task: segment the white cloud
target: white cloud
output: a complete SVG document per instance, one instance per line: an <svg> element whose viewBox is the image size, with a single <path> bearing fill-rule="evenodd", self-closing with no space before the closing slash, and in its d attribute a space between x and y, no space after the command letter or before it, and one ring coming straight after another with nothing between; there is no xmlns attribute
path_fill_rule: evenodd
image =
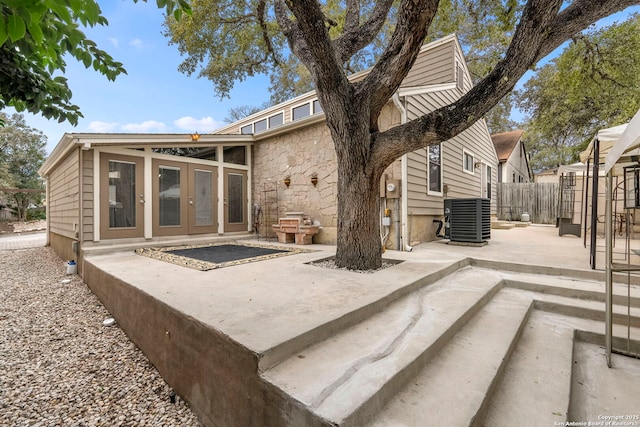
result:
<svg viewBox="0 0 640 427"><path fill-rule="evenodd" d="M219 128L223 126L225 123L216 120L209 116L198 119L194 118L190 116L186 116L178 119L173 122L175 126L181 129L191 132L197 131L203 133L207 133Z"/></svg>
<svg viewBox="0 0 640 427"><path fill-rule="evenodd" d="M114 122L91 121L88 126L89 131L93 132L102 133L107 133L112 132L118 127L118 123Z"/></svg>
<svg viewBox="0 0 640 427"><path fill-rule="evenodd" d="M143 47L143 42L141 39L135 38L136 39L132 39L129 44L132 46L137 48L140 49Z"/></svg>
<svg viewBox="0 0 640 427"><path fill-rule="evenodd" d="M153 120L148 120L150 121L145 121L141 123L132 123L122 126L123 129L130 132L137 132L141 133L150 132L163 132L167 130L167 126L164 123Z"/></svg>
<svg viewBox="0 0 640 427"><path fill-rule="evenodd" d="M115 48L119 47L119 41L118 39L114 37L111 37L107 39L112 43Z"/></svg>

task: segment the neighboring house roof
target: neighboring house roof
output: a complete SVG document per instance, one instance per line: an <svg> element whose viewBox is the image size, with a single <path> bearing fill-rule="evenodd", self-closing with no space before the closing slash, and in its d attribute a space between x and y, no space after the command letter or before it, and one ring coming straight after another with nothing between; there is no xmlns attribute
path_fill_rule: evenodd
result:
<svg viewBox="0 0 640 427"><path fill-rule="evenodd" d="M534 176L546 176L557 175L558 173L558 167L553 168L544 170L543 170L534 174Z"/></svg>
<svg viewBox="0 0 640 427"><path fill-rule="evenodd" d="M492 135L491 136L499 161L502 162L507 161L517 144L520 140L524 131L522 130L514 130L516 131L505 132Z"/></svg>

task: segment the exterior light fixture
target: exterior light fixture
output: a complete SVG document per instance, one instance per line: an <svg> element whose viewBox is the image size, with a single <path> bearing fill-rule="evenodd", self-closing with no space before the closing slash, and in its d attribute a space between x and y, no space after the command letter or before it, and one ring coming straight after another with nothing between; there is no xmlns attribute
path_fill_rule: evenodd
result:
<svg viewBox="0 0 640 427"><path fill-rule="evenodd" d="M193 142L197 142L200 138L200 134L198 132L194 132L196 133L191 134L191 139Z"/></svg>
<svg viewBox="0 0 640 427"><path fill-rule="evenodd" d="M287 188L290 186L291 181L290 177L287 176L284 180L285 181L283 181Z"/></svg>
<svg viewBox="0 0 640 427"><path fill-rule="evenodd" d="M315 186L316 186L318 182L318 178L315 174L311 176L311 182L315 188Z"/></svg>

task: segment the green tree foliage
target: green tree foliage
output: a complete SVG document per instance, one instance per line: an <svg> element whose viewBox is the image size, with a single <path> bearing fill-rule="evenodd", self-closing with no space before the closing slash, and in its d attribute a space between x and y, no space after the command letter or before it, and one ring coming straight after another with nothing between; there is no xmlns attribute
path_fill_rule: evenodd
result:
<svg viewBox="0 0 640 427"><path fill-rule="evenodd" d="M526 136L527 151L532 154L531 163L535 170L545 169L576 161L579 153L598 130L627 122L640 107L640 15L636 14L625 21L574 38L572 43L561 55L541 68L518 94L519 107L529 114Z"/></svg>
<svg viewBox="0 0 640 427"><path fill-rule="evenodd" d="M0 129L0 187L16 189L43 189L43 183L37 173L45 158L46 154L45 148L47 140L43 133L27 125L22 114L14 114L10 117L0 112L0 116L6 125ZM40 204L44 193L18 192L5 192L5 198L11 200L11 204L15 207L20 220L25 220L28 206L33 203Z"/></svg>
<svg viewBox="0 0 640 427"><path fill-rule="evenodd" d="M0 0L0 109L10 105L18 111L27 111L60 121L67 121L74 125L82 115L78 106L71 103L71 91L63 74L66 66L66 60L70 57L113 80L120 74L126 72L121 63L116 61L107 53L97 47L96 43L88 39L80 28L108 24L95 0ZM157 0L158 7L166 9L167 13L179 18L184 10L189 10L186 0Z"/></svg>

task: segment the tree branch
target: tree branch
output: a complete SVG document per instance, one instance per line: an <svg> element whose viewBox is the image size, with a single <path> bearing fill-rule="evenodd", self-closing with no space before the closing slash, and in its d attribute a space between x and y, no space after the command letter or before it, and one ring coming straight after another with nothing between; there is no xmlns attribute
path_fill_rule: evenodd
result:
<svg viewBox="0 0 640 427"><path fill-rule="evenodd" d="M360 9L359 0L347 0L347 6L345 14L345 19L344 32L350 32L356 30L360 24Z"/></svg>
<svg viewBox="0 0 640 427"><path fill-rule="evenodd" d="M356 53L371 43L380 31L386 21L389 10L393 4L393 0L378 0L374 9L371 15L367 21L359 26L359 5L357 0L349 0L346 12L346 20L344 32L341 36L334 41L334 45L341 61L346 62Z"/></svg>
<svg viewBox="0 0 640 427"><path fill-rule="evenodd" d="M325 24L325 17L317 0L285 0L288 7L295 17L298 31L294 37L305 43L308 54L304 57L300 58L311 73L321 98L331 96L332 93L344 93L348 86L349 82L335 51Z"/></svg>
<svg viewBox="0 0 640 427"><path fill-rule="evenodd" d="M377 131L377 120L380 112L396 90L413 65L426 36L432 20L438 9L439 0L402 0L399 9L399 14L395 30L387 47L372 70L359 85L358 91L363 96L370 96L370 127L373 131Z"/></svg>
<svg viewBox="0 0 640 427"><path fill-rule="evenodd" d="M551 27L552 27L545 41L541 44L536 62L550 53L567 39L573 35L585 29L591 24L602 18L623 10L630 6L640 4L639 0L576 0L558 14Z"/></svg>
<svg viewBox="0 0 640 427"><path fill-rule="evenodd" d="M638 0L577 0L559 13L562 0L529 0L523 11L522 17L503 60L499 62L490 74L454 103L400 126L395 127L385 132L372 134L373 147L372 162L387 166L400 156L426 146L443 142L464 131L489 111L503 97L511 91L521 76L538 61L558 47L567 39L578 32L587 28L591 23L634 4L638 4Z"/></svg>
<svg viewBox="0 0 640 427"><path fill-rule="evenodd" d="M266 46L267 51L271 56L273 60L276 65L281 65L278 59L272 44L271 39L268 34L265 18L266 0L260 0L256 8L256 13L258 22L260 27L262 31L262 36Z"/></svg>
<svg viewBox="0 0 640 427"><path fill-rule="evenodd" d="M287 15L287 6L285 5L284 0L274 0L274 8L276 19L288 42L291 50L305 65L311 62L306 43L299 28Z"/></svg>

